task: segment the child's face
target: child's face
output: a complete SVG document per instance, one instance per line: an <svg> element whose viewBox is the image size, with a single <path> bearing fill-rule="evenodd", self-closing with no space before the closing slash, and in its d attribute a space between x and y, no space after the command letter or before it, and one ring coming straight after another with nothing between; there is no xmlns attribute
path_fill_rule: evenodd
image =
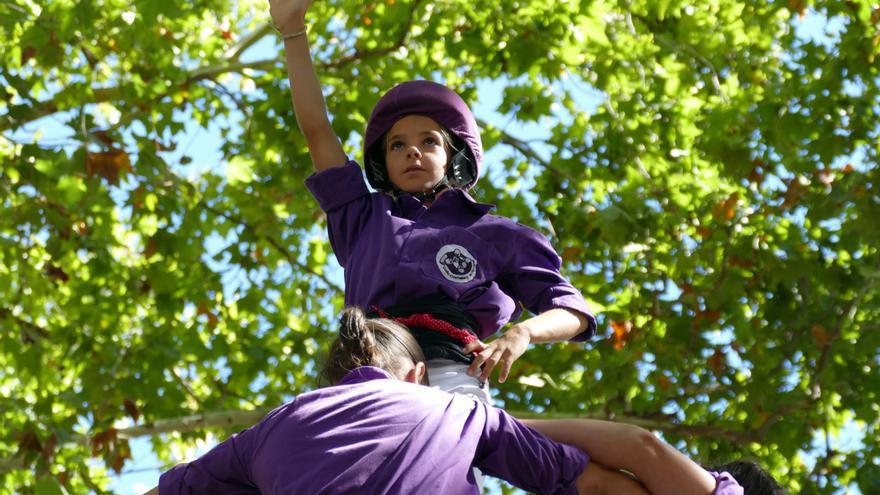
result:
<svg viewBox="0 0 880 495"><path fill-rule="evenodd" d="M384 145L386 164L390 180L403 192L416 193L431 190L445 175L448 158L447 150L440 127L433 119L418 115L412 115L401 118L388 132Z"/></svg>

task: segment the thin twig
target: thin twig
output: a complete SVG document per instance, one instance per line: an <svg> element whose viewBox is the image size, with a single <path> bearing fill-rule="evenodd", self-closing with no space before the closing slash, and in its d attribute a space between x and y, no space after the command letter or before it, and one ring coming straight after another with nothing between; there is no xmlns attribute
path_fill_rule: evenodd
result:
<svg viewBox="0 0 880 495"><path fill-rule="evenodd" d="M197 404L201 406L202 402L201 401L191 388L173 368L169 370L175 380L184 390L195 402Z"/></svg>
<svg viewBox="0 0 880 495"><path fill-rule="evenodd" d="M202 207L207 211L215 215L240 225L250 232L257 239L263 239L279 252L293 266L307 272L322 280L327 287L339 293L343 293L343 289L331 281L323 274L319 273L312 268L300 263L293 254L274 237L266 235L258 235L254 226L242 218L226 212L221 211L207 204L202 203Z"/></svg>
<svg viewBox="0 0 880 495"><path fill-rule="evenodd" d="M49 338L50 334L46 329L18 317L13 314L12 311L4 307L0 307L0 319L10 319L17 323L21 327L22 331L30 340L35 341L39 340L39 338Z"/></svg>
<svg viewBox="0 0 880 495"><path fill-rule="evenodd" d="M385 47L372 50L364 51L357 49L349 56L341 58L333 63L323 65L322 69L339 69L355 61L384 56L394 52L405 46L415 20L415 16L418 9L424 0L415 0L413 4L406 22L401 29L397 40L392 44Z"/></svg>
<svg viewBox="0 0 880 495"><path fill-rule="evenodd" d="M528 159L536 163L559 177L567 179L572 179L568 175L549 163L548 161L543 159L531 146L522 140L500 129L496 129L501 135L501 142L510 146L519 152ZM487 128L491 125L482 119L477 119L478 124L483 128Z"/></svg>
<svg viewBox="0 0 880 495"><path fill-rule="evenodd" d="M268 23L264 23L258 28L245 35L227 52L226 57L229 60L238 60L242 53L273 31L272 25Z"/></svg>

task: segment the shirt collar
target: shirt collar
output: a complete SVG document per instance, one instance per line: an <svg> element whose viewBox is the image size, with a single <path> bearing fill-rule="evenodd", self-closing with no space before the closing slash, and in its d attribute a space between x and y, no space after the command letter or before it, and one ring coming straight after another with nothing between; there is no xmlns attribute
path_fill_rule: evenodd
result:
<svg viewBox="0 0 880 495"><path fill-rule="evenodd" d="M466 191L459 189L450 189L445 192L432 204L430 209L434 211L441 210L460 210L464 209L473 213L478 218L486 214L496 207L496 205L480 203L473 199ZM428 208L420 201L408 194L404 193L398 197L397 202L398 206L405 217L413 219L425 212Z"/></svg>
<svg viewBox="0 0 880 495"><path fill-rule="evenodd" d="M454 197L458 197L461 202L465 203L472 208L482 216L486 214L495 208L494 204L480 203L478 202L465 191L460 189L453 189L441 196L438 200L442 200L444 196L450 195L454 195Z"/></svg>
<svg viewBox="0 0 880 495"><path fill-rule="evenodd" d="M392 375L386 371L380 368L369 366L363 366L354 369L345 375L338 385L362 383L363 382L379 379L395 379Z"/></svg>

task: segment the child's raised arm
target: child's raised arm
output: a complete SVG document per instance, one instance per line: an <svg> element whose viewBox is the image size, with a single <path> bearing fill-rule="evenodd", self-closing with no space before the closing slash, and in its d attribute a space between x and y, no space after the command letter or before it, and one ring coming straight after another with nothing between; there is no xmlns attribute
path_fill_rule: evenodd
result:
<svg viewBox="0 0 880 495"><path fill-rule="evenodd" d="M270 14L275 25L285 39L284 48L293 104L298 124L306 139L315 170L319 172L328 168L346 165L347 159L338 137L331 128L320 84L312 63L306 32L305 15L312 0L270 0Z"/></svg>

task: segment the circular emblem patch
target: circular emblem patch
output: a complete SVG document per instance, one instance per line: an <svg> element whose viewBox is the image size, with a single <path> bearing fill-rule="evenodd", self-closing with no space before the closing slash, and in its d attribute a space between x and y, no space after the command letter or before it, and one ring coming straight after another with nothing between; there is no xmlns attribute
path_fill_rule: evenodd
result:
<svg viewBox="0 0 880 495"><path fill-rule="evenodd" d="M475 259L468 250L461 246L453 244L449 244L442 247L438 252L436 256L436 262L439 269L445 278L454 282L465 283L473 280L476 274L477 263Z"/></svg>

